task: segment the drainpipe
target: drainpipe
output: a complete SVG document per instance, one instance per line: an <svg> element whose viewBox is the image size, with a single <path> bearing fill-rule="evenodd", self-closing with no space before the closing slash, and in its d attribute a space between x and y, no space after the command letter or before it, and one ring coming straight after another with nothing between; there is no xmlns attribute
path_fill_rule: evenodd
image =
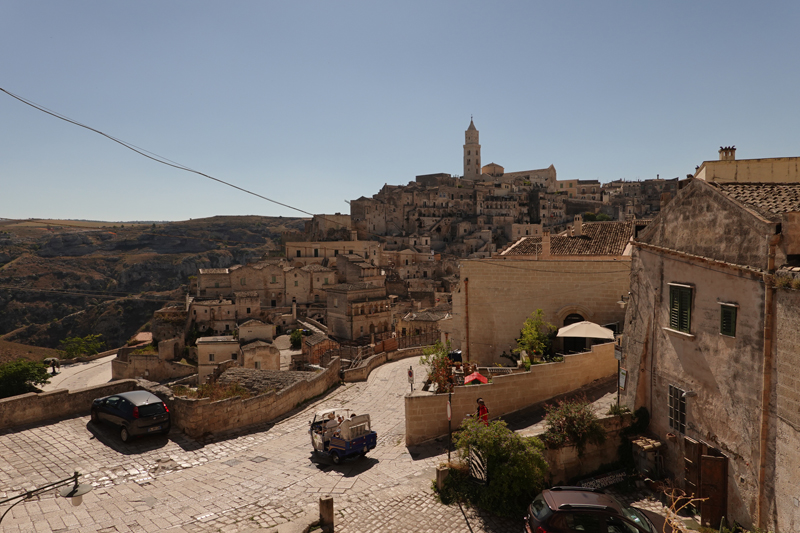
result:
<svg viewBox="0 0 800 533"><path fill-rule="evenodd" d="M769 244L767 272L763 276L765 288L764 317L763 346L763 367L761 409L759 464L758 483L759 489L757 521L760 528L766 528L767 516L767 490L766 492L768 442L769 436L772 383L772 373L774 361L772 342L774 323L774 315L773 310L775 289L772 278L775 268L775 251L781 235L777 233L769 238Z"/></svg>
<svg viewBox="0 0 800 533"><path fill-rule="evenodd" d="M465 296L465 337L466 357L463 359L465 362L470 360L470 356L469 331L469 315L468 311L469 307L468 294L468 278L464 278Z"/></svg>

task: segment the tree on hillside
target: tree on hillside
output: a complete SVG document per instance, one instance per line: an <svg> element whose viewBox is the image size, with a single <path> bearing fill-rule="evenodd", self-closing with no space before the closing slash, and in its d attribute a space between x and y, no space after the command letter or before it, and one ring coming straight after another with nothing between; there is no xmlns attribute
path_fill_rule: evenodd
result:
<svg viewBox="0 0 800 533"><path fill-rule="evenodd" d="M557 331L557 328L544 320L544 314L542 309L537 309L525 322L517 340L518 347L512 351L518 354L525 350L531 359L538 358L546 358L552 355L552 344Z"/></svg>
<svg viewBox="0 0 800 533"><path fill-rule="evenodd" d="M49 382L49 378L46 365L41 362L31 361L24 359L17 359L17 360L0 365L0 398L4 398L37 391L36 386L45 384Z"/></svg>
<svg viewBox="0 0 800 533"><path fill-rule="evenodd" d="M60 341L60 352L64 358L70 359L84 355L90 355L97 354L103 346L104 342L100 340L101 334L90 334L84 337L70 337Z"/></svg>

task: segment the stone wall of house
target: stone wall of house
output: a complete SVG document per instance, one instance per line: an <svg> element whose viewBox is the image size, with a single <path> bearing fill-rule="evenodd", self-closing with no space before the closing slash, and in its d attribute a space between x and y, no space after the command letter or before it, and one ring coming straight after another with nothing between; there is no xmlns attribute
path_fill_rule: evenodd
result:
<svg viewBox="0 0 800 533"><path fill-rule="evenodd" d="M761 405L764 367L764 284L760 276L717 262L684 256L676 256L645 249L635 249L632 256L631 273L631 295L627 312L621 366L627 370L628 381L622 402L632 409L645 406L651 414L650 430L666 444L661 448L667 475L674 478L678 487L684 487L685 437L719 450L728 458L728 516L743 524L752 524L757 511L760 455ZM691 322L689 334L669 330L670 282L692 286ZM670 427L669 386L690 393L685 399L685 432ZM723 301L737 305L736 337L720 335L720 305ZM774 460L774 446L766 462ZM668 432L678 437L666 439Z"/></svg>
<svg viewBox="0 0 800 533"><path fill-rule="evenodd" d="M67 417L89 415L93 399L128 391L141 389L137 381L132 379L128 379L71 391L64 389L40 393L29 393L8 398L0 399L0 430L26 425L39 423L45 420L55 419Z"/></svg>
<svg viewBox="0 0 800 533"><path fill-rule="evenodd" d="M775 524L769 528L778 531L800 531L800 487L797 482L800 478L800 312L800 291L787 289L777 290L775 298L777 327L776 344L777 412L776 445L775 497L775 508L770 510L769 515L776 518Z"/></svg>
<svg viewBox="0 0 800 533"><path fill-rule="evenodd" d="M554 397L580 388L598 379L606 378L615 374L617 370L617 362L614 356L614 343L593 346L591 352L566 356L564 362L535 365L527 372L496 376L491 383L478 385L456 386L452 396L452 425L456 428L467 415L474 412L477 398L482 396L492 418L508 414ZM416 392L405 397L406 445L415 445L448 433L448 422L446 414L447 394L432 394L424 392Z"/></svg>
<svg viewBox="0 0 800 533"><path fill-rule="evenodd" d="M599 469L603 464L607 464L619 459L618 454L618 448L622 442L621 431L630 424L630 415L600 418L600 422L606 433L606 441L601 445L587 444L582 456L579 456L576 446L567 446L556 449L546 449L544 456L550 467L548 475L554 485L565 485L571 480L580 476L584 476Z"/></svg>
<svg viewBox="0 0 800 533"><path fill-rule="evenodd" d="M623 323L625 312L617 303L622 295L628 293L630 263L627 257L618 260L568 261L532 261L520 260L462 261L459 289L453 292L453 324L442 325L442 331L446 331L455 349L460 348L469 360L484 365L505 362L500 356L503 351L510 352L517 347L516 340L526 319L537 309L543 309L545 320L561 328L567 315L574 313L580 314L586 320L600 324ZM466 345L468 323L469 346ZM465 309L468 298L469 310Z"/></svg>
<svg viewBox="0 0 800 533"><path fill-rule="evenodd" d="M172 416L173 424L189 436L193 438L222 434L257 424L271 421L287 413L307 400L323 393L339 381L340 360L336 357L327 368L306 381L299 382L276 393L272 392L245 399L238 397L212 402L209 398L199 399L175 398L168 401Z"/></svg>

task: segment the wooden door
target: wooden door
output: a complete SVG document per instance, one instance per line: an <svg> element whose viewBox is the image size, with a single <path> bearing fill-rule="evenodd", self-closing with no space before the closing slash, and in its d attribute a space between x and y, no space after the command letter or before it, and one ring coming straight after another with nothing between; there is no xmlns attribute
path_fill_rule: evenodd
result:
<svg viewBox="0 0 800 533"><path fill-rule="evenodd" d="M708 527L719 528L722 517L727 514L727 457L712 449L709 454L700 456L701 496L706 499L701 503L701 524Z"/></svg>
<svg viewBox="0 0 800 533"><path fill-rule="evenodd" d="M689 497L700 497L700 459L704 452L704 445L697 441L688 437L684 437L684 492Z"/></svg>

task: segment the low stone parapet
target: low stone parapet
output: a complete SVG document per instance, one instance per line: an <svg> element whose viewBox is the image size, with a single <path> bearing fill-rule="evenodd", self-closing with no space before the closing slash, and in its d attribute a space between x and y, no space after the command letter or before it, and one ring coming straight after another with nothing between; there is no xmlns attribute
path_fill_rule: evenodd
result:
<svg viewBox="0 0 800 533"><path fill-rule="evenodd" d="M343 380L346 382L366 381L372 370L388 362L423 355L424 346L419 346L393 351L376 354L362 361L362 363L359 367L343 371Z"/></svg>
<svg viewBox="0 0 800 533"><path fill-rule="evenodd" d="M0 399L0 430L18 426L38 423L46 420L86 415L90 412L93 399L123 392L141 389L137 381L131 379L80 389L71 390L62 389L40 393L31 393Z"/></svg>
<svg viewBox="0 0 800 533"><path fill-rule="evenodd" d="M482 397L489 409L490 418L494 418L512 413L559 395L576 390L596 380L615 375L617 368L617 361L614 356L614 342L592 346L592 352L564 356L564 362L546 363L531 366L531 371L492 376L492 383L476 385L456 386L452 395L452 425L455 429L467 415L475 412L477 398ZM406 445L415 445L448 433L447 407L448 395L418 392L405 396Z"/></svg>
<svg viewBox="0 0 800 533"><path fill-rule="evenodd" d="M167 400L171 413L173 424L192 438L199 438L211 435L219 435L262 423L269 422L289 412L306 401L322 394L339 382L340 359L334 358L328 367L307 380L299 382L277 392L271 392L245 399L237 397L216 401L208 399L194 399L175 397Z"/></svg>

